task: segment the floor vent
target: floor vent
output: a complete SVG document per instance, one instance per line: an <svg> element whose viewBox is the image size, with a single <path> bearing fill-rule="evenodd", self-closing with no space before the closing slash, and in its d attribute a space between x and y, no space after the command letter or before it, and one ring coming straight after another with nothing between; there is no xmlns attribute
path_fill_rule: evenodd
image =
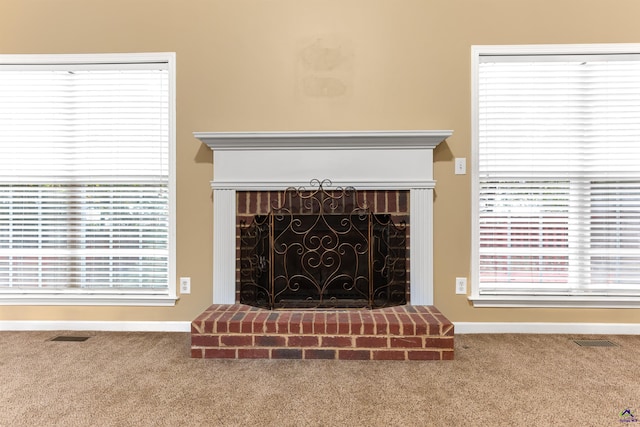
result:
<svg viewBox="0 0 640 427"><path fill-rule="evenodd" d="M595 340L573 340L574 342L580 346L587 347L614 347L618 346L617 344L611 341L607 340L597 340L593 339Z"/></svg>
<svg viewBox="0 0 640 427"><path fill-rule="evenodd" d="M52 341L71 342L82 342L86 341L90 337L76 336L58 336L50 340Z"/></svg>

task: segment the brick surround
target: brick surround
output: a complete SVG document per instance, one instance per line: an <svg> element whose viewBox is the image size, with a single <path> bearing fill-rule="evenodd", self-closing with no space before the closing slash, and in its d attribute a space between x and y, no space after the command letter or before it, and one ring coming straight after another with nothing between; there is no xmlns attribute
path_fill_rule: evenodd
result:
<svg viewBox="0 0 640 427"><path fill-rule="evenodd" d="M372 310L361 309L341 310L296 310L270 311L239 304L216 304L211 306L191 323L191 357L196 358L212 358L245 359L255 358L274 359L406 360L452 360L454 355L454 325L433 306L401 306Z"/></svg>

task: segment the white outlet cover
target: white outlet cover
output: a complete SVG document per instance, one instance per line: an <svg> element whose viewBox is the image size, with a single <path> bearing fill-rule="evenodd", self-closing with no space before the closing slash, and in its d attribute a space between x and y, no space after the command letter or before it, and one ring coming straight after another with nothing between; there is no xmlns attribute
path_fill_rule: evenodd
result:
<svg viewBox="0 0 640 427"><path fill-rule="evenodd" d="M458 175L462 175L466 174L466 158L455 158L455 174Z"/></svg>
<svg viewBox="0 0 640 427"><path fill-rule="evenodd" d="M190 277L181 277L180 280L180 293L183 294L190 294Z"/></svg>
<svg viewBox="0 0 640 427"><path fill-rule="evenodd" d="M465 277L457 277L456 280L456 294L466 294L467 292L467 278Z"/></svg>

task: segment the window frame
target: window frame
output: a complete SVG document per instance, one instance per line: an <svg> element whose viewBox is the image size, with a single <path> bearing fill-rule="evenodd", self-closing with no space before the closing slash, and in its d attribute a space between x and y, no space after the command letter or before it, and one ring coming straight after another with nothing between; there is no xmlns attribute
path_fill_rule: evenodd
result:
<svg viewBox="0 0 640 427"><path fill-rule="evenodd" d="M168 124L169 128L168 189L168 281L166 289L150 290L125 290L65 289L47 290L4 289L0 290L0 305L87 305L110 306L173 306L178 298L176 278L176 56L175 52L155 52L151 53L68 54L12 54L0 55L0 65L15 65L27 68L32 65L115 64L128 64L165 63L168 71L169 110Z"/></svg>
<svg viewBox="0 0 640 427"><path fill-rule="evenodd" d="M480 243L479 210L480 193L479 178L479 71L482 56L543 55L581 55L640 54L640 44L560 44L556 45L476 45L471 47L471 127L472 141L471 154L472 158L471 177L471 228L472 232L471 247L471 292L468 298L475 307L516 307L585 308L640 308L640 296L566 295L537 295L533 292L521 295L480 295L479 279Z"/></svg>

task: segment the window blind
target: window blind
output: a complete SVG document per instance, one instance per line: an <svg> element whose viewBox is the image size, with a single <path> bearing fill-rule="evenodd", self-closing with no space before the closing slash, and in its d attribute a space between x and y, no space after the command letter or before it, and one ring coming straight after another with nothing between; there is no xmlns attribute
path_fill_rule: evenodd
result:
<svg viewBox="0 0 640 427"><path fill-rule="evenodd" d="M154 63L20 64L0 65L0 289L44 290L63 289L136 291L169 289L169 75L167 63Z"/></svg>
<svg viewBox="0 0 640 427"><path fill-rule="evenodd" d="M488 55L480 58L478 70L478 209L477 226L479 295L596 295L609 296L640 295L640 137L640 55Z"/></svg>

